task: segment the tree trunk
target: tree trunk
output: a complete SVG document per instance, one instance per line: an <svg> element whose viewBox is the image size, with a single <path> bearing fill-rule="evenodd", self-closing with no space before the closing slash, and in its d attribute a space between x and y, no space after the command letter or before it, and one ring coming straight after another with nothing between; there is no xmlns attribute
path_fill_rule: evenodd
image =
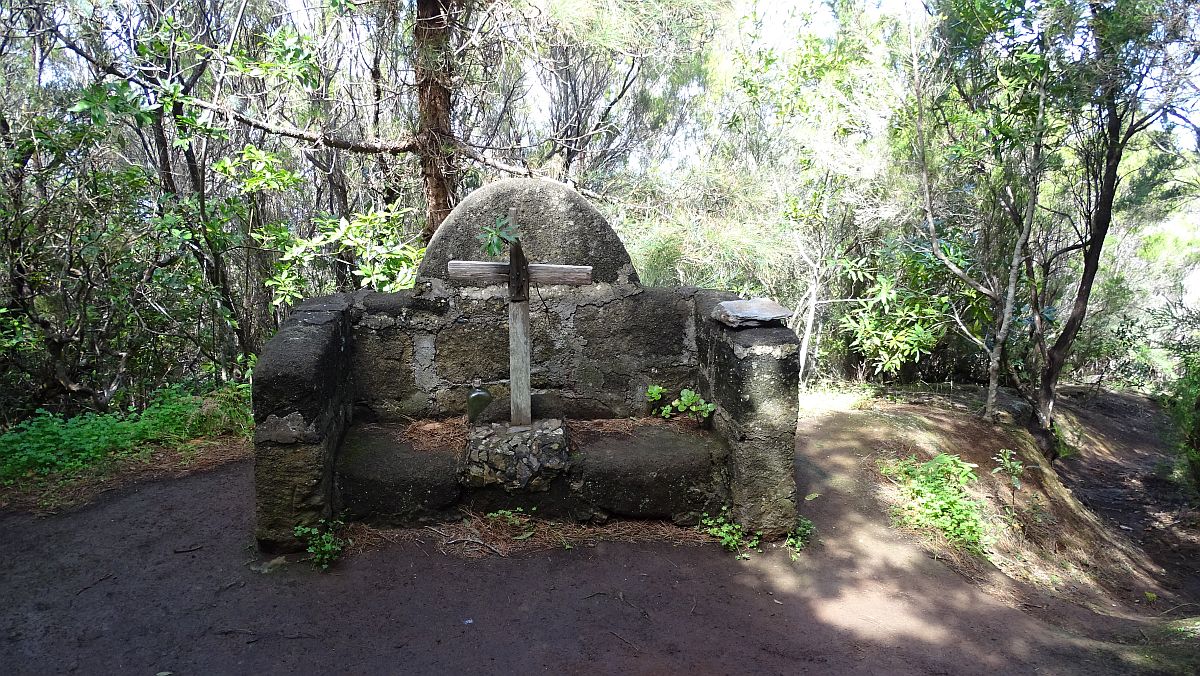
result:
<svg viewBox="0 0 1200 676"><path fill-rule="evenodd" d="M818 289L816 275L810 283L810 290L805 320L805 326L800 348L799 367L799 376L802 383L804 382L815 318L818 301Z"/></svg>
<svg viewBox="0 0 1200 676"><path fill-rule="evenodd" d="M1086 315L1093 285L1100 266L1102 249L1113 218L1113 208L1119 181L1119 167L1128 138L1124 132L1123 116L1117 103L1115 91L1110 87L1104 96L1105 118L1104 142L1105 156L1099 183L1096 187L1096 204L1088 220L1088 236L1084 249L1082 272L1070 313L1058 337L1048 349L1042 370L1038 392L1038 421L1042 433L1050 440L1053 434L1053 417L1056 400L1056 386L1073 344L1081 329ZM1056 446L1050 453L1052 460L1057 454Z"/></svg>
<svg viewBox="0 0 1200 676"><path fill-rule="evenodd" d="M426 199L426 223L421 236L428 243L453 206L455 182L453 139L451 131L451 93L452 59L450 39L454 16L463 0L417 0L416 6L417 12L414 26L415 68L419 117L418 142L424 194Z"/></svg>
<svg viewBox="0 0 1200 676"><path fill-rule="evenodd" d="M1039 201L1043 151L1046 93L1046 75L1039 81L1039 103L1034 142L1028 169L1028 192L1023 212L1018 212L1012 191L1007 194L1006 205L1012 218L1020 229L1019 237L1014 246L1008 270L1008 277L1001 312L1000 323L989 357L988 375L989 379L985 415L990 420L995 421L1001 364L1004 357L1007 340L1015 307L1018 279L1026 261L1026 253Z"/></svg>

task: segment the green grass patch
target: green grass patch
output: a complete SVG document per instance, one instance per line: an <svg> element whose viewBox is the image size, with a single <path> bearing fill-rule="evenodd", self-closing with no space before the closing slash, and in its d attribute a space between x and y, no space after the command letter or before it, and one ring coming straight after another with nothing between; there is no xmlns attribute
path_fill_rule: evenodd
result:
<svg viewBox="0 0 1200 676"><path fill-rule="evenodd" d="M87 413L68 418L42 410L0 435L0 484L11 485L20 479L42 477L53 474L71 476L102 462L133 453L147 446L177 446L194 438L227 434L248 435L253 426L249 385L234 383L202 396L189 394L178 388L169 388L159 392L143 411L120 414Z"/></svg>
<svg viewBox="0 0 1200 676"><path fill-rule="evenodd" d="M966 487L978 481L974 464L963 461L959 456L942 453L927 462L918 462L915 456L880 461L880 471L895 482L899 489L901 500L894 510L894 518L902 525L917 529L938 532L952 544L974 553L982 553L985 529L982 506L968 494Z"/></svg>

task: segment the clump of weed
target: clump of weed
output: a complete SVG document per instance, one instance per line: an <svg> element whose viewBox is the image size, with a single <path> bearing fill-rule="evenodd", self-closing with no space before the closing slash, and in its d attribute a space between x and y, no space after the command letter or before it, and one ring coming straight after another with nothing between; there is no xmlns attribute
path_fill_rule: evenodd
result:
<svg viewBox="0 0 1200 676"><path fill-rule="evenodd" d="M784 548L788 550L790 558L793 562L797 560L799 554L812 540L816 533L816 526L811 520L800 515L797 520L797 526L792 532L788 534L783 543Z"/></svg>
<svg viewBox="0 0 1200 676"><path fill-rule="evenodd" d="M296 525L292 533L306 545L306 550L310 555L310 560L316 568L325 570L341 556L345 548L353 543L339 535L345 525L341 520L327 521L321 518L315 526Z"/></svg>
<svg viewBox="0 0 1200 676"><path fill-rule="evenodd" d="M667 393L664 388L656 384L652 384L647 389L645 395L654 412L666 419L681 415L693 418L698 422L702 423L713 414L716 409L715 405L703 399L695 390L686 388L680 391L680 395L669 403L660 407L657 404L666 399Z"/></svg>
<svg viewBox="0 0 1200 676"><path fill-rule="evenodd" d="M894 518L902 525L918 529L935 531L941 534L951 543L973 553L982 553L985 527L981 505L968 494L966 487L979 480L974 471L977 465L963 461L960 456L943 453L926 462L918 462L915 456L880 461L880 471L895 482L900 490L901 500L894 510Z"/></svg>
<svg viewBox="0 0 1200 676"><path fill-rule="evenodd" d="M527 540L535 533L536 527L531 514L526 514L521 506L510 509L502 509L485 514L487 518L498 521L519 532L512 534L512 540ZM529 511L536 512L536 506ZM571 549L570 545L564 548Z"/></svg>
<svg viewBox="0 0 1200 676"><path fill-rule="evenodd" d="M749 550L758 550L761 542L761 532L747 533L741 525L731 520L727 505L714 517L706 513L702 514L699 527L705 533L718 540L724 549L734 553L737 559L749 559Z"/></svg>

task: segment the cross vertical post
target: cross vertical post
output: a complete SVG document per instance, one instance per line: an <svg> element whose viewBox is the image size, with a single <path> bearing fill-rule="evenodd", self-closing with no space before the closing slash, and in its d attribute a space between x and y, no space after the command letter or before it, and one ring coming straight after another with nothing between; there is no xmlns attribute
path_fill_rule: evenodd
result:
<svg viewBox="0 0 1200 676"><path fill-rule="evenodd" d="M529 266L519 239L511 243L508 276L509 299L510 417L512 425L531 425L531 349L529 295ZM510 223L515 223L515 209L510 209L508 213Z"/></svg>
<svg viewBox="0 0 1200 676"><path fill-rule="evenodd" d="M521 241L517 239L509 244L509 263L482 261L451 260L447 262L447 278L460 283L488 286L502 284L508 284L509 324L509 352L510 424L514 426L532 425L531 394L531 340L529 290L531 284L581 286L593 283L591 266L528 263ZM516 209L508 209L508 223L516 225Z"/></svg>

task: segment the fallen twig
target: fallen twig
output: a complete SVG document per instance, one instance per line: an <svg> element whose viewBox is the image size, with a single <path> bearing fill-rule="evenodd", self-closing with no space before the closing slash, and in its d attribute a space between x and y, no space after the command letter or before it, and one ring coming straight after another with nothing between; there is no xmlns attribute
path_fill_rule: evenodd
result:
<svg viewBox="0 0 1200 676"><path fill-rule="evenodd" d="M632 647L635 651L640 652L640 648L636 645L615 632L610 630L609 633L613 635L625 643Z"/></svg>
<svg viewBox="0 0 1200 676"><path fill-rule="evenodd" d="M76 596L106 580L114 577L113 573L110 573L100 578L76 592Z"/></svg>
<svg viewBox="0 0 1200 676"><path fill-rule="evenodd" d="M1160 613L1160 616L1164 615L1184 607L1200 605L1196 603L1185 603L1176 606Z"/></svg>
<svg viewBox="0 0 1200 676"><path fill-rule="evenodd" d="M477 538L464 537L451 540L446 542L446 546L464 542L468 542L482 546L488 549L500 557L505 557L505 554L490 544Z"/></svg>
<svg viewBox="0 0 1200 676"><path fill-rule="evenodd" d="M181 549L174 549L173 552L177 554L182 553L187 553L197 551L203 548L205 545L197 545Z"/></svg>

